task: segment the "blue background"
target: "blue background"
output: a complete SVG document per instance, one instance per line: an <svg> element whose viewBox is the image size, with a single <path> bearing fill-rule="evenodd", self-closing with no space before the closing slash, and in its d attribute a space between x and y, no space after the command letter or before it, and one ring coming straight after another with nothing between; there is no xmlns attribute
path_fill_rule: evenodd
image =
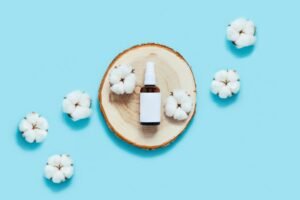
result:
<svg viewBox="0 0 300 200"><path fill-rule="evenodd" d="M299 55L300 35L299 20L300 16L299 3L291 1L270 2L255 0L244 2L238 0L216 1L115 1L90 1L60 0L44 1L36 0L18 1L14 0L6 1L1 0L0 5L0 86L1 90L0 114L0 199L42 199L46 200L79 199L180 199L233 200L300 199L300 181L299 80L300 66ZM147 42L155 42L167 45L180 52L191 65L197 81L197 113L184 135L168 148L150 152L140 150L121 141L109 131L99 111L97 100L97 90L102 77L111 60L121 51L134 45ZM62 115L61 104L63 96L74 89L83 89L92 95L94 113L90 120L74 124ZM225 32L227 24L234 19L241 16L252 19L257 25L258 41L255 47L239 51L235 50L225 39ZM236 68L241 75L242 86L240 94L234 98L227 101L221 101L210 94L209 89L211 80L215 72L223 68ZM70 153L75 161L76 173L71 181L57 186L43 179L43 168L48 156L57 153ZM50 132L45 142L41 145L29 145L18 135L17 128L20 119L30 111L38 112L46 117L50 124Z"/></svg>

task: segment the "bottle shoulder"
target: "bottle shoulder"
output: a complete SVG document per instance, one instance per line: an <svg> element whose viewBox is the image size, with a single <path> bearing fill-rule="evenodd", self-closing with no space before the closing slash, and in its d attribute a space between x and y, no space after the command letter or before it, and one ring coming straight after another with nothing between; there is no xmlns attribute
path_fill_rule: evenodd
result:
<svg viewBox="0 0 300 200"><path fill-rule="evenodd" d="M142 93L159 93L160 92L160 88L158 86L154 85L146 85L142 87L140 91Z"/></svg>

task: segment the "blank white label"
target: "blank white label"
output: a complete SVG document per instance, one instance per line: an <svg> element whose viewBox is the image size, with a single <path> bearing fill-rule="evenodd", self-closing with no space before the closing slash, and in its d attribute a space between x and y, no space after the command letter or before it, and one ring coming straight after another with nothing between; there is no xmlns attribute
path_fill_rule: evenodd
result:
<svg viewBox="0 0 300 200"><path fill-rule="evenodd" d="M155 122L160 122L160 118L161 100L161 94L159 93L140 93L140 122L144 122L148 123Z"/></svg>

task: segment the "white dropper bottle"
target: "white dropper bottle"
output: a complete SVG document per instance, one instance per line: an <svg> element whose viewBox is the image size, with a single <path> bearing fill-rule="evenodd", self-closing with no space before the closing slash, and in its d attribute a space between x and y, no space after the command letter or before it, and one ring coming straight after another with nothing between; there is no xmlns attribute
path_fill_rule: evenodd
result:
<svg viewBox="0 0 300 200"><path fill-rule="evenodd" d="M145 73L144 84L140 91L140 123L143 125L158 125L160 124L161 116L161 95L159 87L156 86L155 62L147 62Z"/></svg>

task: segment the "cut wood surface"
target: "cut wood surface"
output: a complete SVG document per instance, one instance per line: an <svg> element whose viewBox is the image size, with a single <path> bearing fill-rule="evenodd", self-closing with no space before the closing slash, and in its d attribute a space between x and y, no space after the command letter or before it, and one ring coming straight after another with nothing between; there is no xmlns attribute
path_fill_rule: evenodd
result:
<svg viewBox="0 0 300 200"><path fill-rule="evenodd" d="M146 149L154 149L165 146L176 139L186 128L195 113L196 103L196 85L194 77L190 67L183 57L177 52L168 47L159 44L150 43L135 46L124 51L115 58L109 66L101 82L99 93L99 97L100 108L108 126L118 137L127 142L138 147ZM142 126L139 122L139 93L140 89L143 85L145 68L148 61L155 61L155 66L157 85L160 89L162 98L161 119L161 124L157 126ZM193 109L186 121L177 121L165 116L163 107L166 99L174 89L184 89L190 94L194 102ZM132 66L135 71L137 79L137 85L134 93L129 95L115 95L110 90L109 75L112 68L121 64L127 64Z"/></svg>

